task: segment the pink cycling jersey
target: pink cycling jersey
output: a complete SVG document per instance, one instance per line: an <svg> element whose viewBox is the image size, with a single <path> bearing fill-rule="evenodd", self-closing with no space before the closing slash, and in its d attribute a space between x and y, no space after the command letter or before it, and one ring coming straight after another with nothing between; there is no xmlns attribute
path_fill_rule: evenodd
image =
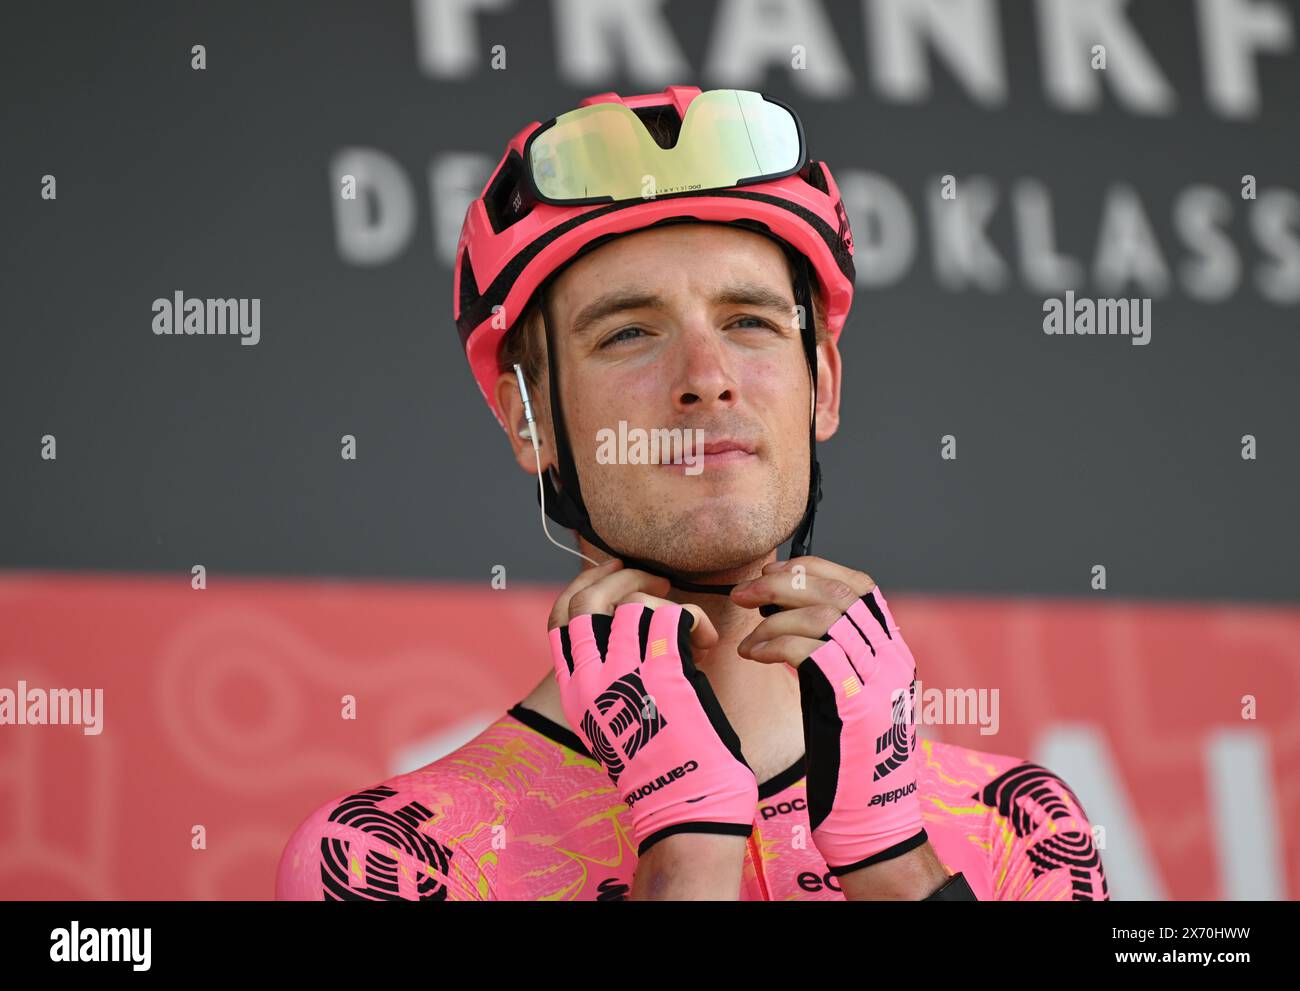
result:
<svg viewBox="0 0 1300 991"><path fill-rule="evenodd" d="M305 819L291 837L280 859L275 897L296 900L614 900L629 896L637 860L629 812L604 768L589 755L576 733L518 704L471 741L425 767L331 800ZM1065 782L1045 768L1014 757L991 754L922 739L917 757L923 821L930 843L950 873L962 871L979 900L1106 900L1107 883L1084 808ZM746 900L841 900L844 896L812 840L808 819L803 761L760 785L753 833L747 844L740 897Z"/></svg>

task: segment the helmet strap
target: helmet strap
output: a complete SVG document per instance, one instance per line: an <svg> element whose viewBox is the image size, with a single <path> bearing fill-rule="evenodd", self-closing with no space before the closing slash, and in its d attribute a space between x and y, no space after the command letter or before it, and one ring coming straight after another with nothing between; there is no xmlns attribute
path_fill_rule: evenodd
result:
<svg viewBox="0 0 1300 991"><path fill-rule="evenodd" d="M809 431L810 463L810 482L805 514L792 539L791 559L810 554L817 506L822 497L820 468L816 452L816 431L815 427L818 389L817 328L806 257L800 253L790 252L796 272L795 294L797 303L804 318L801 334L811 377L812 408Z"/></svg>

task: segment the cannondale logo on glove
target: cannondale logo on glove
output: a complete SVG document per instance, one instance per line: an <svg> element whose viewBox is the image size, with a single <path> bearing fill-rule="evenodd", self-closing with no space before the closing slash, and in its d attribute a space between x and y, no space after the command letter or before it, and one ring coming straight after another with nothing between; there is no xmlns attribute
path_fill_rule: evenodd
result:
<svg viewBox="0 0 1300 991"><path fill-rule="evenodd" d="M643 746L668 724L646 692L640 674L633 672L617 679L595 699L596 712L586 711L582 717L582 732L591 743L594 755L605 768L616 785L625 767L625 760L631 760ZM607 736L597 715L605 719L617 745Z"/></svg>
<svg viewBox="0 0 1300 991"><path fill-rule="evenodd" d="M891 728L876 739L876 756L887 753L886 757L875 765L872 781L878 781L906 762L915 745L915 731L914 710L916 682L914 678L905 697L900 688L893 698Z"/></svg>
<svg viewBox="0 0 1300 991"><path fill-rule="evenodd" d="M673 769L666 774L660 775L653 781L635 789L625 797L625 801L629 808L633 807L639 800L647 796L689 773L698 769L699 763L693 759L687 761L682 765ZM700 798L687 800L687 804L692 804L708 796L700 796Z"/></svg>

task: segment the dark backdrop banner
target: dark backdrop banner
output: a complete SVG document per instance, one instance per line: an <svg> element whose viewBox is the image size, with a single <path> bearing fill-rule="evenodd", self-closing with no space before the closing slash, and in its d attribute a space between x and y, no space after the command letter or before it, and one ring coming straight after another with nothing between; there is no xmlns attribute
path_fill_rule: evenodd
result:
<svg viewBox="0 0 1300 991"><path fill-rule="evenodd" d="M826 477L817 544L913 589L1089 595L1092 566L1106 565L1110 595L1294 600L1300 337L1300 6L1279 0L1111 3L878 0L856 3L422 1L390 4L170 3L9 5L4 16L4 427L0 440L3 564L18 567L267 572L482 579L494 563L523 578L563 578L573 564L540 534L535 496L470 378L451 319L450 264L462 215L513 133L601 91L650 92L671 83L759 88L793 104L804 118L812 155L829 161L845 193L857 240L858 294L842 340L846 379L842 429L821 451ZM184 297L260 300L260 340L154 335L154 300ZM1151 300L1149 339L1044 334L1044 300L1084 297ZM338 196L341 174L357 175L362 195L351 207ZM1092 69L1092 44L1106 44L1107 68ZM342 435L356 437L356 460L340 458ZM56 438L57 461L42 459L44 436ZM43 176L56 179L57 199L41 198Z"/></svg>
<svg viewBox="0 0 1300 991"><path fill-rule="evenodd" d="M930 687L1004 691L1001 736L968 726L935 726L935 737L1044 762L1076 788L1095 825L1114 897L1295 897L1299 887L1300 674L1296 505L1300 417L1300 3L1295 0L784 0L435 0L329 3L9 3L1 14L0 321L0 688L90 686L105 690L102 732L66 726L0 726L0 895L11 897L269 897L277 853L294 825L324 800L430 761L479 730L547 673L541 624L575 562L542 537L535 494L469 375L451 316L451 262L462 217L512 134L601 92L645 93L673 84L761 89L793 105L845 195L856 238L857 297L841 341L845 379L841 430L819 450L826 481L813 551L870 572L891 590ZM157 333L186 299L228 299L256 331L243 336ZM1053 334L1052 312L1106 299L1129 301L1143 323L1126 334ZM355 725L337 718L342 694L361 701ZM199 823L214 837L202 855L189 842Z"/></svg>

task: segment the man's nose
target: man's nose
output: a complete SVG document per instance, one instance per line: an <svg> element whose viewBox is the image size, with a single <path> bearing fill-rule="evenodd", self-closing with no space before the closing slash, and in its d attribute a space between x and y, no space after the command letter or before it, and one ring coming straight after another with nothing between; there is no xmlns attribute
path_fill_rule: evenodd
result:
<svg viewBox="0 0 1300 991"><path fill-rule="evenodd" d="M738 399L738 387L734 359L727 351L724 331L714 326L712 321L700 314L683 325L679 343L679 364L674 388L674 402L679 410L709 408L734 404Z"/></svg>

